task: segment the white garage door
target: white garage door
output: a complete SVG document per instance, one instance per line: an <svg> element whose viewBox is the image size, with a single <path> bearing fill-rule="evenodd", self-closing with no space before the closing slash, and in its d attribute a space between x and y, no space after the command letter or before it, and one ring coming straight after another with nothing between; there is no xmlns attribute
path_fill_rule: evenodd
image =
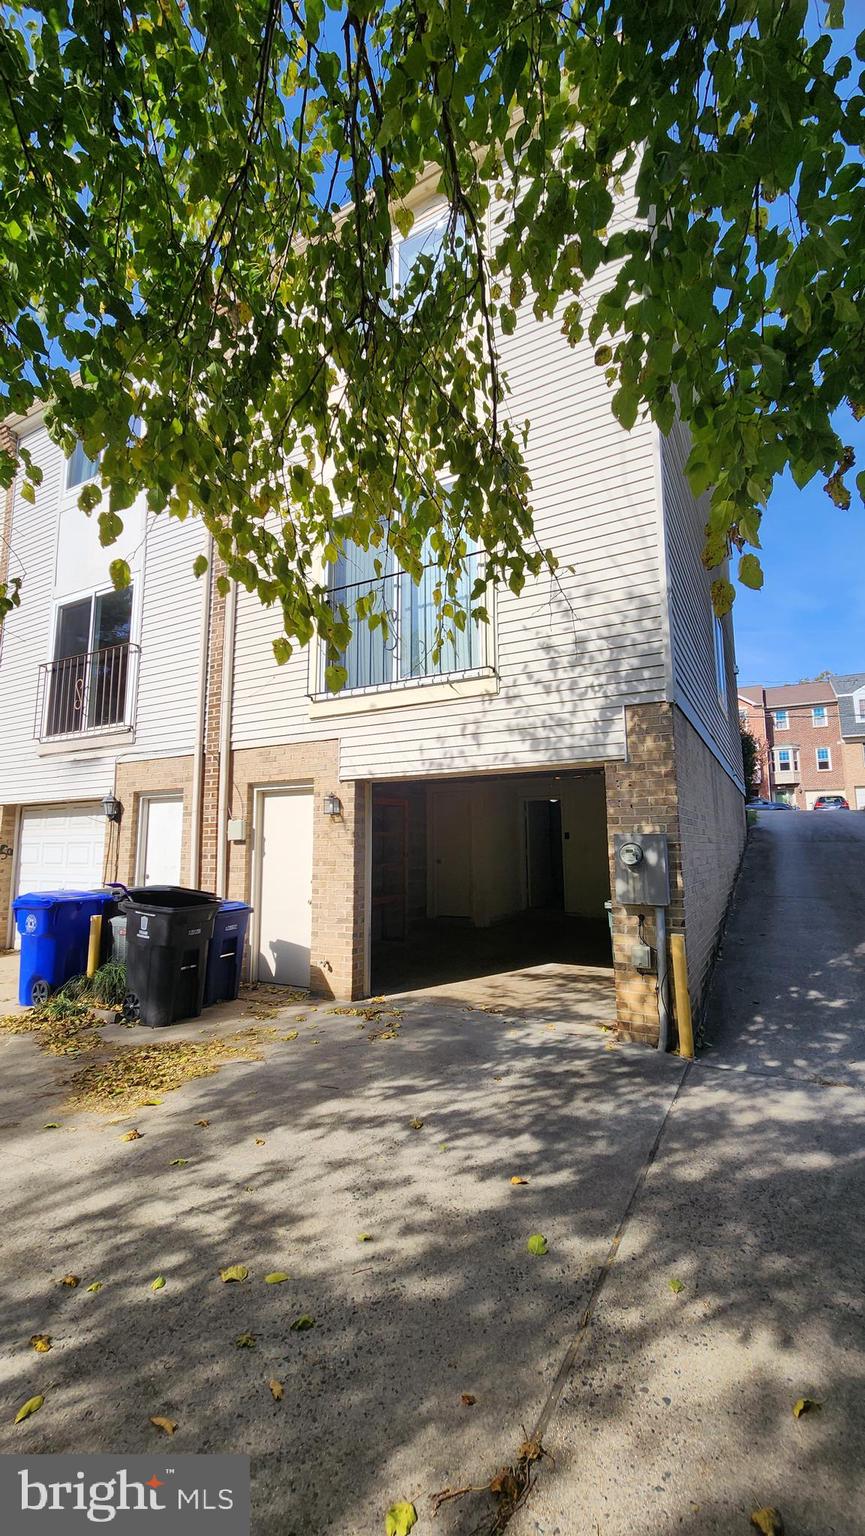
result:
<svg viewBox="0 0 865 1536"><path fill-rule="evenodd" d="M106 819L99 803L84 803L79 805L47 806L23 810L19 830L17 893L61 889L88 889L102 884ZM16 931L16 946L20 940Z"/></svg>

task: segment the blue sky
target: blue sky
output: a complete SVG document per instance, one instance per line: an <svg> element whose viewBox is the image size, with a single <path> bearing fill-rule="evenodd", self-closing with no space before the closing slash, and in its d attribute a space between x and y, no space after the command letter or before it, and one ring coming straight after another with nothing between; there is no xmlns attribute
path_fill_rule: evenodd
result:
<svg viewBox="0 0 865 1536"><path fill-rule="evenodd" d="M765 585L759 593L738 587L733 613L740 682L768 684L798 681L828 669L842 673L865 670L865 506L855 488L855 473L865 466L865 422L854 423L848 411L839 416L840 435L856 449L856 470L850 480L853 491L852 507L846 512L836 507L824 491L822 477L817 477L800 491L787 473L776 482L763 522L761 533Z"/></svg>
<svg viewBox="0 0 865 1536"><path fill-rule="evenodd" d="M823 490L820 476L800 491L787 473L778 480L769 502L761 531L764 588L757 593L738 587L733 615L740 682L769 684L799 681L827 669L841 673L865 670L865 506L855 488L855 474L865 467L865 422L857 424L846 409L836 417L840 436L856 450L856 468L848 480L854 495L850 511L837 509ZM845 28L832 32L833 52L853 54L857 34L865 24L860 0L847 0Z"/></svg>

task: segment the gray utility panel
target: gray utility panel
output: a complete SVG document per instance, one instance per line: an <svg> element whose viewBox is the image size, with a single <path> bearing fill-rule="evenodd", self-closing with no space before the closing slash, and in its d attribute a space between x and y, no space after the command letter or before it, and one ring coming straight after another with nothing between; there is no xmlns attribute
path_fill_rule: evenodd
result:
<svg viewBox="0 0 865 1536"><path fill-rule="evenodd" d="M667 835L659 833L635 833L628 834L620 833L615 835L615 898L618 904L646 907L668 906L670 898Z"/></svg>

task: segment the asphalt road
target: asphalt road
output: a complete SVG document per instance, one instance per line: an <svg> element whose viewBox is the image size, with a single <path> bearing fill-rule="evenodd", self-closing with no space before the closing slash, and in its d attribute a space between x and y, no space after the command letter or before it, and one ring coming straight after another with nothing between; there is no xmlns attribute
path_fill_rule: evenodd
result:
<svg viewBox="0 0 865 1536"><path fill-rule="evenodd" d="M263 1061L230 1065L129 1118L86 1115L64 1106L69 1063L41 1054L27 1036L0 1040L0 1204L5 1216L0 1278L0 1450L47 1451L240 1451L252 1456L254 1536L382 1536L388 1505L411 1498L419 1517L414 1536L486 1536L495 1514L489 1494L469 1494L432 1512L437 1490L490 1484L548 1408L535 1487L506 1528L511 1536L748 1536L755 1507L778 1507L788 1536L862 1536L865 1531L865 1030L863 1026L865 819L852 813L768 814L753 831L709 1006L709 1047L691 1068L537 1008L518 1018L437 996L408 1003L391 1038L368 1044L362 1018L326 1006L283 1009ZM230 1031L243 1011L223 1008L170 1032L173 1039ZM223 1286L218 1267L241 1261L250 1269L247 1283ZM11 1423L19 1404L44 1391L44 1407L21 1425ZM148 1421L155 1412L178 1422L170 1443ZM791 1408L800 1396L823 1405L797 1420ZM49 1332L52 1351L36 1355L29 1336ZM533 1232L549 1239L545 1257L526 1251ZM262 1277L278 1267L291 1279L270 1287ZM314 1329L290 1330L299 1313L315 1317ZM69 1270L82 1278L73 1291L57 1284ZM284 1382L284 1399L273 1401L268 1379ZM119 1138L134 1123L144 1134L130 1144ZM116 1031L130 1045L152 1033ZM248 1330L256 1347L235 1347Z"/></svg>

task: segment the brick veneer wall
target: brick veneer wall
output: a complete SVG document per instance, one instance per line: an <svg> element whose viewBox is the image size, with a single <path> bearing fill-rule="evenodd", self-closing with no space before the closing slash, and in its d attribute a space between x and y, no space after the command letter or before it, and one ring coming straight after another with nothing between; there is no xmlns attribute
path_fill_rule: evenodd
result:
<svg viewBox="0 0 865 1536"><path fill-rule="evenodd" d="M674 737L685 907L685 927L690 995L696 1014L703 1002L728 903L744 850L746 823L743 797L731 779L680 710L674 710Z"/></svg>
<svg viewBox="0 0 865 1536"><path fill-rule="evenodd" d="M119 880L127 884L134 881L142 798L146 794L183 794L183 811L181 853L181 884L193 883L189 865L190 856L192 755L184 755L146 760L117 763L115 773L115 793L124 809L119 829L114 828L108 838L106 850L106 879Z"/></svg>
<svg viewBox="0 0 865 1536"><path fill-rule="evenodd" d="M320 995L347 999L362 995L364 989L366 785L338 782L338 742L328 741L236 750L232 755L229 815L246 821L246 840L228 845L228 894L231 899L254 901L254 791L269 784L309 784L313 794L313 872L312 891L311 990ZM332 790L342 801L342 816L334 820L323 814L323 796ZM213 829L205 827L205 842L213 841ZM286 879L291 878L291 869L286 867Z"/></svg>
<svg viewBox="0 0 865 1536"><path fill-rule="evenodd" d="M698 1012L703 1000L709 971L744 845L745 823L743 796L677 707L667 702L626 708L628 761L605 766L611 887L615 891L614 834L664 832L669 839L670 903L667 913L668 932L685 932L692 1007ZM654 913L650 910L613 906L613 951L619 1032L629 1038L655 1045L658 1037L657 977L636 971L629 960L634 943L639 939L641 915L645 941L656 946ZM670 1011L674 1014L671 980Z"/></svg>

